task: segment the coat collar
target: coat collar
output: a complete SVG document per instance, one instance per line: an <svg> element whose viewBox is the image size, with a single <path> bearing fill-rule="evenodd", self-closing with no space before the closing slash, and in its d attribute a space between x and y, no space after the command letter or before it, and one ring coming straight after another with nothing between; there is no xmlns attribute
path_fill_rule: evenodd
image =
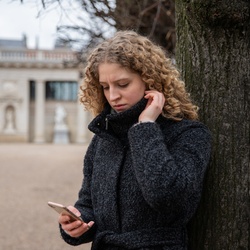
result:
<svg viewBox="0 0 250 250"><path fill-rule="evenodd" d="M148 101L144 98L139 101L139 102L129 109L123 112L117 113L111 112L111 108L109 104L106 105L102 113L95 117L92 121L88 126L89 130L101 137L110 140L116 139L120 140L124 142L127 140L127 132L134 124L138 122L138 118L141 113L145 108Z"/></svg>

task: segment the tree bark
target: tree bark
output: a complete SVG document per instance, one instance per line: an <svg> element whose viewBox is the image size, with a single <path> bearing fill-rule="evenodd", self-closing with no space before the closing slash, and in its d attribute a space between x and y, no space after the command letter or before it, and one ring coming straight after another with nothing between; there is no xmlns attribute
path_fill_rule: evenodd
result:
<svg viewBox="0 0 250 250"><path fill-rule="evenodd" d="M220 0L196 0L192 1L186 0L176 0L176 24L177 38L176 53L177 65L181 69L184 80L188 89L200 108L200 120L208 125L213 135L213 150L210 165L207 172L202 199L197 213L190 224L189 233L190 249L195 250L234 250L238 249L245 250L250 249L250 229L249 225L250 201L249 197L250 167L250 74L250 2L243 0L234 1Z"/></svg>

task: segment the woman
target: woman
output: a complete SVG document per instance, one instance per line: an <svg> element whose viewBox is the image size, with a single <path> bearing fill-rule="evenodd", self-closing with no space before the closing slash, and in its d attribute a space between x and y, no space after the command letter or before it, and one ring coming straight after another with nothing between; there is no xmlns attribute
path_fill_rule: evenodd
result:
<svg viewBox="0 0 250 250"><path fill-rule="evenodd" d="M92 250L148 249L181 250L187 249L187 242L186 225L194 213L200 199L204 174L210 157L210 134L207 128L197 121L197 108L191 101L177 70L161 49L146 38L131 31L119 32L112 38L100 44L91 54L88 59L80 99L87 109L92 111L96 116L90 124L89 129L95 134L86 153L84 163L84 180L75 207L69 206L72 211L83 218L84 222L79 221L71 222L69 217L65 215L60 215L59 220L62 237L68 244L75 245L93 241Z"/></svg>

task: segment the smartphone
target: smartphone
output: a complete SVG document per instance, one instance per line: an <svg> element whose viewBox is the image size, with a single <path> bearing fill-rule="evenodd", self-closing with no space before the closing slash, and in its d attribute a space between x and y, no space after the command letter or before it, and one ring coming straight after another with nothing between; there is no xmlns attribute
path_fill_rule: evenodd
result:
<svg viewBox="0 0 250 250"><path fill-rule="evenodd" d="M62 213L63 214L70 216L70 218L73 220L71 221L79 220L83 222L83 221L81 217L76 215L72 212L65 206L64 205L52 202L48 202L48 205L52 208L57 212L60 214Z"/></svg>

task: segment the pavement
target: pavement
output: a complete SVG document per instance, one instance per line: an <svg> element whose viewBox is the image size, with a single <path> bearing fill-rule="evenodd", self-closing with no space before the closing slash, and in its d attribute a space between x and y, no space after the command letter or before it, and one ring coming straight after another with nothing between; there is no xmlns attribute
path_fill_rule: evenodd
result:
<svg viewBox="0 0 250 250"><path fill-rule="evenodd" d="M0 241L0 250L68 250L73 249L90 250L90 243L75 247L69 245L62 240L59 233L57 218L58 214L47 205L47 201L51 201L68 205L74 204L77 198L78 192L82 182L82 164L87 145L73 144L64 145L50 144L0 144L0 214L1 218Z"/></svg>

